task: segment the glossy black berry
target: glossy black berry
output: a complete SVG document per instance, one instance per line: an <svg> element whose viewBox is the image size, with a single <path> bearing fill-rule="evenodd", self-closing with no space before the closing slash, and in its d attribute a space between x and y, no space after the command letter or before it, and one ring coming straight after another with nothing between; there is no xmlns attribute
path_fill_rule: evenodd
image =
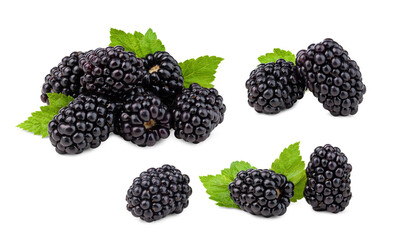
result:
<svg viewBox="0 0 394 240"><path fill-rule="evenodd" d="M326 211L336 213L342 211L347 207L352 196L350 185L351 181L350 176L353 167L348 163L348 160L344 153L342 153L340 149L327 144L328 145L317 147L311 155L310 160L306 169L307 181L304 192L304 196L307 202L317 211Z"/></svg>
<svg viewBox="0 0 394 240"><path fill-rule="evenodd" d="M160 99L151 92L137 86L133 88L128 96L124 98L122 106L119 110L119 119L116 123L116 133L122 136L125 140L130 141L140 146L152 146L161 139L167 138L170 134L171 125L170 127L171 114L166 105L164 105Z"/></svg>
<svg viewBox="0 0 394 240"><path fill-rule="evenodd" d="M80 79L84 73L78 64L79 59L83 56L83 52L73 52L68 56L64 57L57 67L52 68L49 74L45 78L45 82L42 87L41 93L41 101L45 103L49 104L48 99L47 93L61 93L69 96L76 97L80 94L84 92L83 88L81 86Z"/></svg>
<svg viewBox="0 0 394 240"><path fill-rule="evenodd" d="M142 83L144 87L150 90L161 99L164 103L168 105L172 105L177 95L180 94L183 88L183 84L184 80L182 74L181 68L179 67L178 63L170 54L166 52L159 51L152 54L148 54L143 60L145 68L147 72L146 76L143 78Z"/></svg>
<svg viewBox="0 0 394 240"><path fill-rule="evenodd" d="M252 169L247 169L249 170L239 172L233 182L229 184L230 197L241 209L254 215L260 215L265 217L280 216L286 213L287 208L290 204L290 200L294 194L294 184L290 181L287 180L286 176L276 173L272 170Z"/></svg>
<svg viewBox="0 0 394 240"><path fill-rule="evenodd" d="M223 99L215 88L204 88L194 82L189 88L183 89L182 94L177 97L173 112L175 135L178 138L193 143L198 143L203 141L209 137L212 130L222 122L224 118L224 114L226 110L226 106L223 103Z"/></svg>
<svg viewBox="0 0 394 240"><path fill-rule="evenodd" d="M50 140L58 153L63 154L78 154L89 148L96 148L109 137L109 135L113 130L114 111L115 105L103 97L89 96L81 94L65 107L61 109L57 115L48 123L48 131Z"/></svg>
<svg viewBox="0 0 394 240"><path fill-rule="evenodd" d="M297 53L296 64L300 75L306 82L307 87L331 114L335 116L345 116L357 114L358 106L363 100L363 96L366 92L366 88L362 81L362 76L359 67L355 61L350 58L347 51L340 45L332 39L327 39L317 44L311 44L307 50L302 50Z"/></svg>
<svg viewBox="0 0 394 240"><path fill-rule="evenodd" d="M279 59L274 63L259 64L256 69L252 71L249 78L246 82L246 87L248 91L248 104L260 113L271 114L275 114L285 109L291 108L297 100L302 98L306 89L304 81L298 76L296 66L291 62L287 62L283 59Z"/></svg>
<svg viewBox="0 0 394 240"><path fill-rule="evenodd" d="M79 65L83 70L85 74L82 76L81 81L82 87L89 92L114 97L120 96L130 91L133 86L141 84L141 80L146 73L144 69L142 60L136 57L134 53L125 51L123 47L119 46L114 47L100 48L87 52L79 61Z"/></svg>
<svg viewBox="0 0 394 240"><path fill-rule="evenodd" d="M189 198L192 193L192 189L189 185L190 180L188 176L184 174L173 166L168 165L164 165L159 168L151 168L141 173L139 177L135 178L131 187L128 189L126 197L127 205L127 210L131 212L133 216L138 217L144 221L151 222L165 217L171 214L179 214L189 205Z"/></svg>

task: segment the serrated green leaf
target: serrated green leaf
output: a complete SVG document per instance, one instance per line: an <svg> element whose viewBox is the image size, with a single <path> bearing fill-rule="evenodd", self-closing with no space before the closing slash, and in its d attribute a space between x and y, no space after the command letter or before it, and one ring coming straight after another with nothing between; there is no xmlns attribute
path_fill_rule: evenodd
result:
<svg viewBox="0 0 394 240"><path fill-rule="evenodd" d="M110 36L111 44L110 42L109 46L122 46L124 47L126 51L132 51L133 48L131 38L134 36L130 33L127 33L121 30L120 30L112 28L110 30Z"/></svg>
<svg viewBox="0 0 394 240"><path fill-rule="evenodd" d="M201 176L200 179L204 186L207 190L206 192L210 195L210 199L217 202L216 204L219 206L231 208L239 208L232 200L230 197L230 193L228 189L228 186L231 181L227 176L221 175L217 174L219 175L215 175Z"/></svg>
<svg viewBox="0 0 394 240"><path fill-rule="evenodd" d="M31 113L31 115L27 120L21 123L16 126L27 131L34 133L34 135L41 135L43 138L48 136L48 124L59 111L63 107L67 106L73 99L72 97L57 93L47 93L50 105L46 106L41 106L40 109L42 111L38 111Z"/></svg>
<svg viewBox="0 0 394 240"><path fill-rule="evenodd" d="M60 108L67 106L68 104L69 103L75 99L73 97L58 93L47 93L50 105L47 107L54 108L51 110L55 111L57 108L57 113L59 109L60 111Z"/></svg>
<svg viewBox="0 0 394 240"><path fill-rule="evenodd" d="M307 180L306 174L302 174L303 177L301 178L297 184L295 184L295 189L293 198L289 199L293 202L297 202L295 201L302 199L304 196L304 191Z"/></svg>
<svg viewBox="0 0 394 240"><path fill-rule="evenodd" d="M131 35L131 40L130 38L131 44L131 49L130 51L134 52L137 56L138 57L143 57L147 56L142 54L143 50L141 44L143 37L144 39L144 34L143 34L139 32L135 31L134 34Z"/></svg>
<svg viewBox="0 0 394 240"><path fill-rule="evenodd" d="M238 172L242 170L246 170L248 169L255 168L248 163L243 161L236 161L231 164L230 168L222 169L221 174L204 176L200 176L200 180L206 189L206 192L210 195L209 199L216 201L218 206L226 207L231 208L239 208L233 201L230 197L230 192L228 186L235 178Z"/></svg>
<svg viewBox="0 0 394 240"><path fill-rule="evenodd" d="M154 53L157 51L165 51L165 48L161 41L162 40L157 39L157 35L152 29L148 29L141 41L141 52L140 57L144 57L149 54ZM137 57L139 57L139 56L136 52Z"/></svg>
<svg viewBox="0 0 394 240"><path fill-rule="evenodd" d="M221 171L221 174L227 177L232 181L236 178L237 173L243 170L252 169L257 169L250 164L250 163L243 161L235 161L231 163L230 168L226 168Z"/></svg>
<svg viewBox="0 0 394 240"><path fill-rule="evenodd" d="M293 54L289 51L283 50L278 48L274 48L273 53L268 53L259 57L258 59L260 62L261 63L265 63L276 62L276 60L281 59L295 63L295 55Z"/></svg>
<svg viewBox="0 0 394 240"><path fill-rule="evenodd" d="M146 33L142 34L141 32L135 31L134 34L124 32L124 31L111 28L110 33L110 39L111 41L110 46L117 46L119 45L124 47L126 51L131 51L135 53L137 57L144 57L148 54L152 54L158 51L165 51L165 48L161 41L162 40L157 39L157 35L152 29L148 29Z"/></svg>
<svg viewBox="0 0 394 240"><path fill-rule="evenodd" d="M278 159L273 162L270 168L277 173L285 175L289 181L293 182L295 186L294 195L291 201L294 202L303 198L303 193L305 186L306 181L305 164L300 154L299 146L300 142L296 142L283 150Z"/></svg>
<svg viewBox="0 0 394 240"><path fill-rule="evenodd" d="M223 59L219 57L213 56L203 56L196 59L190 59L178 64L181 68L184 79L184 87L187 88L189 87L191 83L197 83L203 87L210 88L214 86L212 83L214 81L215 77L216 70Z"/></svg>

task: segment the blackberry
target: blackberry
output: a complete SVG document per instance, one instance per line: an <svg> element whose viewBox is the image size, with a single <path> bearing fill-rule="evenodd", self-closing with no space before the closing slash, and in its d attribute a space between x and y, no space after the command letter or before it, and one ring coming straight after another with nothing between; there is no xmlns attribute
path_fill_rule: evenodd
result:
<svg viewBox="0 0 394 240"><path fill-rule="evenodd" d="M117 134L121 135L125 140L130 141L140 146L152 146L161 139L167 138L170 134L171 125L170 127L171 114L167 107L162 102L159 98L149 91L137 86L133 88L128 96L124 100L122 106L119 111L119 120L116 124Z"/></svg>
<svg viewBox="0 0 394 240"><path fill-rule="evenodd" d="M141 173L139 177L135 178L131 187L128 189L126 197L127 205L127 210L131 212L133 216L138 217L144 221L151 222L165 217L171 214L180 214L188 205L190 200L188 200L192 193L192 189L189 185L190 180L188 176L184 174L173 166L168 165L164 165L159 168L151 168Z"/></svg>
<svg viewBox="0 0 394 240"><path fill-rule="evenodd" d="M336 213L342 211L347 207L352 196L350 185L351 181L350 176L353 167L348 163L348 160L344 153L339 149L328 144L322 147L317 147L311 155L310 160L306 169L307 181L304 192L304 196L307 202L317 211L326 211Z"/></svg>
<svg viewBox="0 0 394 240"><path fill-rule="evenodd" d="M167 52L158 51L153 54L148 54L143 60L147 75L143 78L142 82L143 86L149 89L161 99L168 105L172 105L177 95L182 92L184 79L183 78L181 69L179 66L177 61Z"/></svg>
<svg viewBox="0 0 394 240"><path fill-rule="evenodd" d="M223 99L215 88L204 88L194 82L190 87L183 90L181 95L177 97L173 111L175 135L178 138L193 143L198 143L203 141L209 137L212 130L222 122L224 118L224 114L226 110L226 107L223 103Z"/></svg>
<svg viewBox="0 0 394 240"><path fill-rule="evenodd" d="M119 46L114 47L100 48L87 52L79 61L79 65L85 73L81 78L81 84L88 92L115 97L127 93L135 85L141 84L141 80L146 73L144 69L142 60L136 57L134 53L125 51L123 47Z"/></svg>
<svg viewBox="0 0 394 240"><path fill-rule="evenodd" d="M113 131L113 123L114 117L113 112L115 104L110 102L105 98L92 95L92 96L81 94L65 107L59 110L59 113L48 123L48 131L50 140L53 146L55 146L57 152L61 154L78 154L89 148L96 148L109 137L109 133Z"/></svg>
<svg viewBox="0 0 394 240"><path fill-rule="evenodd" d="M291 62L287 62L282 59L278 59L275 63L273 62L259 65L256 69L252 71L249 78L246 82L246 87L248 91L248 104L260 113L271 114L275 114L285 109L291 108L297 100L303 98L306 89L304 81L298 76L296 66Z"/></svg>
<svg viewBox="0 0 394 240"><path fill-rule="evenodd" d="M296 58L296 63L299 73L305 80L309 89L324 107L327 110L334 116L345 116L357 114L359 104L362 103L366 88L362 81L362 77L357 63L348 56L348 52L340 45L332 39L327 39L317 44L311 44L308 49L299 51Z"/></svg>
<svg viewBox="0 0 394 240"><path fill-rule="evenodd" d="M260 215L265 217L278 216L284 215L294 194L294 184L290 181L287 180L286 176L276 173L272 170L252 169L247 169L249 170L239 172L233 182L229 184L230 197L241 209L254 215Z"/></svg>
<svg viewBox="0 0 394 240"><path fill-rule="evenodd" d="M78 64L79 59L83 56L83 52L73 52L68 56L64 57L57 67L52 68L49 74L45 78L45 82L42 87L41 93L41 101L45 103L49 104L48 99L47 93L60 93L71 96L75 98L80 94L83 93L83 89L80 83L80 79L84 73Z"/></svg>

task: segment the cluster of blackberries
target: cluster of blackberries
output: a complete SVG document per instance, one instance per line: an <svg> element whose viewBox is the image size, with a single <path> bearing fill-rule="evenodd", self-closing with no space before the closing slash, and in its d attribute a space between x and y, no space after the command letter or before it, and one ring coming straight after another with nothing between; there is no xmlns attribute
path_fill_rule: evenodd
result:
<svg viewBox="0 0 394 240"><path fill-rule="evenodd" d="M290 108L297 100L302 98L307 87L329 112L334 116L345 116L357 114L358 106L363 100L363 96L366 92L366 88L362 81L362 77L357 63L348 56L348 52L340 45L332 39L326 39L318 44L311 44L308 49L299 51L296 57L296 65L279 58L275 63L260 64L256 69L251 72L250 77L246 82L246 87L248 90L248 103L258 112L269 114L275 114L280 112L281 110Z"/></svg>
<svg viewBox="0 0 394 240"><path fill-rule="evenodd" d="M151 146L161 139L167 138L170 134L170 129L175 128L175 136L188 142L197 143L204 141L216 126L222 122L226 108L222 98L214 88L204 88L195 83L188 88L183 88L184 81L181 69L177 62L169 53L160 51L148 55L144 58L139 58L132 52L127 51L121 46L100 48L86 52L74 52L63 59L59 65L51 70L50 74L46 76L42 89L41 100L49 105L47 93L62 93L76 98L68 106L60 110L50 123L48 129L51 141L58 153L79 153L86 149L97 147L101 141L105 141L111 132L117 134L139 146Z"/></svg>
<svg viewBox="0 0 394 240"><path fill-rule="evenodd" d="M151 168L141 173L140 176L134 179L133 183L127 192L126 198L127 204L127 210L131 212L133 216L138 217L143 220L149 222L155 221L174 213L177 214L181 213L189 204L189 200L188 200L192 193L192 189L189 185L190 180L188 176L184 174L173 166L168 165L164 165L159 168Z"/></svg>

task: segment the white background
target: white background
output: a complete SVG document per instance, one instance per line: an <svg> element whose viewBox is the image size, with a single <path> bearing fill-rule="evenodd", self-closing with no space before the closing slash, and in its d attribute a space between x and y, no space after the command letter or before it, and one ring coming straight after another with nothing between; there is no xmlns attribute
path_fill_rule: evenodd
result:
<svg viewBox="0 0 394 240"><path fill-rule="evenodd" d="M2 2L0 9L1 38L0 65L1 70L0 205L0 239L147 239L192 238L223 239L244 238L297 239L315 237L322 239L367 237L377 239L390 235L393 194L392 184L393 154L393 44L392 25L394 19L389 1L244 1L236 4L231 1L197 1L193 2L149 1L118 1L24 1ZM215 84L227 106L224 123L215 129L209 140L197 145L189 144L172 136L151 148L140 148L113 135L98 148L75 156L58 155L48 140L14 127L42 105L39 98L45 75L66 55L76 50L84 51L109 45L109 31L111 27L131 32L135 30L144 32L151 26L170 53L179 61L206 55L215 55L225 58L217 71ZM260 168L268 168L285 146L301 140L301 152L306 162L316 146L330 143L341 148L353 166L352 179L353 197L348 208L340 214L316 212L303 200L291 205L284 216L268 219L253 216L243 211L218 207L209 199L198 177L202 175L215 174L235 160L245 160ZM278 47L296 52L329 36L339 42L359 64L367 92L357 115L350 117L332 117L310 92L291 109L274 116L258 114L248 105L245 84L251 70L258 64L257 57ZM142 171L150 167L158 167L165 163L172 164L190 176L193 190L189 207L181 214L152 223L146 223L132 216L126 209L125 194L132 181Z"/></svg>

